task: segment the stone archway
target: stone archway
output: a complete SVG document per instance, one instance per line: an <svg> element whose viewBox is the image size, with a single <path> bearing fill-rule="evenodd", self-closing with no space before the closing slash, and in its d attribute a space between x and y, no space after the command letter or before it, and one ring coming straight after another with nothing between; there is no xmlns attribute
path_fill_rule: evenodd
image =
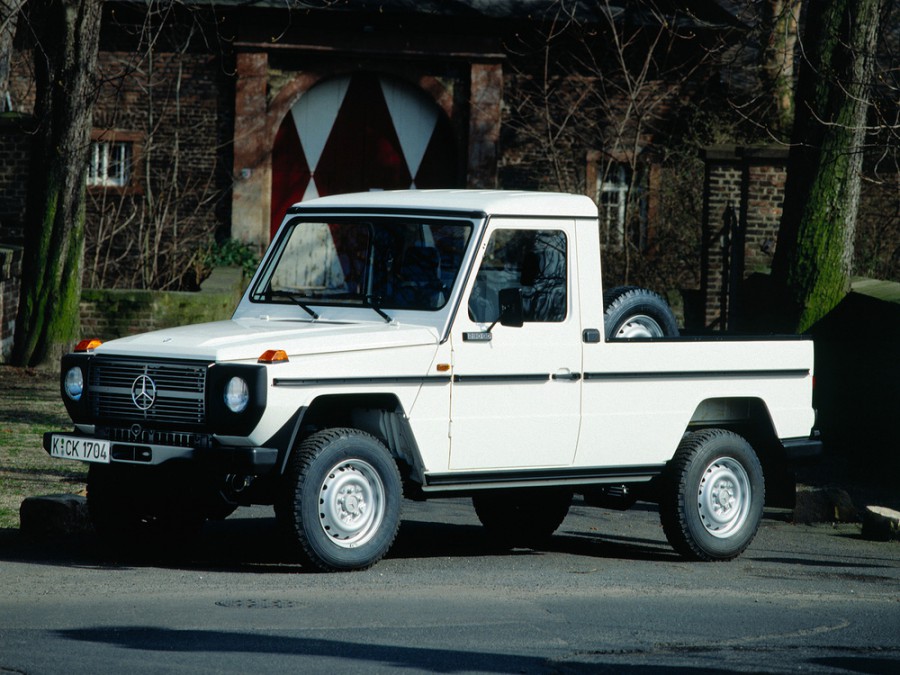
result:
<svg viewBox="0 0 900 675"><path fill-rule="evenodd" d="M331 194L380 189L455 187L461 183L457 175L456 144L450 124L443 110L425 92L398 78L371 72L359 72L321 80L301 96L284 117L275 136L272 152L271 228L273 234L289 205L298 201Z"/></svg>

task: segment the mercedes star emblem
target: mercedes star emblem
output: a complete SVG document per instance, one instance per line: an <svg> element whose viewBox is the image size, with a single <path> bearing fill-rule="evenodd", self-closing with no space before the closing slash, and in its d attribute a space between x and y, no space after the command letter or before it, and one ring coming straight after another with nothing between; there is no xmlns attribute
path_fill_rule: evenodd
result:
<svg viewBox="0 0 900 675"><path fill-rule="evenodd" d="M132 384L131 393L132 399L136 407L142 411L146 411L150 409L154 403L156 398L156 386L152 379L145 374L137 377Z"/></svg>

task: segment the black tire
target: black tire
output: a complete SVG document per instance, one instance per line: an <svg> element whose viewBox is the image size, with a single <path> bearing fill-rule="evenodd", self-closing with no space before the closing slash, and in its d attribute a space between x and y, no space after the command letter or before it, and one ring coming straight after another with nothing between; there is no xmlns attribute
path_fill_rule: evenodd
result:
<svg viewBox="0 0 900 675"><path fill-rule="evenodd" d="M666 537L676 551L690 559L710 561L723 561L735 558L747 548L757 533L762 516L765 499L764 477L761 465L753 449L745 439L735 433L720 429L709 429L685 435L664 475L660 503L660 518Z"/></svg>
<svg viewBox="0 0 900 675"><path fill-rule="evenodd" d="M473 504L478 518L498 546L505 548L538 548L546 543L566 517L572 500L572 493L566 490L550 489L510 489L483 492L473 495Z"/></svg>
<svg viewBox="0 0 900 675"><path fill-rule="evenodd" d="M679 334L676 318L663 298L650 290L630 286L614 288L604 293L604 323L607 340L622 338L642 338L675 337Z"/></svg>
<svg viewBox="0 0 900 675"><path fill-rule="evenodd" d="M335 428L318 432L304 440L291 457L286 477L285 492L276 509L276 519L296 545L304 563L323 571L361 570L372 566L385 555L393 543L399 528L402 499L402 482L396 464L385 446L374 437L355 429Z"/></svg>
<svg viewBox="0 0 900 675"><path fill-rule="evenodd" d="M87 481L87 503L90 520L101 542L112 550L154 552L169 555L183 549L195 539L205 520L205 511L197 496L197 487L191 471L180 471L167 467L141 467L92 464L89 469Z"/></svg>

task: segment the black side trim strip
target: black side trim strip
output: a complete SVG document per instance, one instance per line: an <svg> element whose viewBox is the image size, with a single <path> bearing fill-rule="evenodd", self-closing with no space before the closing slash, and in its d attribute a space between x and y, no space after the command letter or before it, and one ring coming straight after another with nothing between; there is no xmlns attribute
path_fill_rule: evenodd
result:
<svg viewBox="0 0 900 675"><path fill-rule="evenodd" d="M612 343L657 342L758 342L783 341L808 341L813 339L809 334L763 334L755 335L718 333L688 334L682 333L677 336L645 338L609 338L605 341Z"/></svg>
<svg viewBox="0 0 900 675"><path fill-rule="evenodd" d="M375 384L447 384L452 380L449 374L444 376L409 376L375 377L333 378L275 378L272 386L293 387L346 385Z"/></svg>
<svg viewBox="0 0 900 675"><path fill-rule="evenodd" d="M426 473L426 486L435 487L446 487L454 485L509 484L536 481L559 481L588 483L597 479L610 480L648 479L661 473L666 465L625 466L606 468L593 467L579 468L570 467L555 469L527 469L508 471L472 471L445 473Z"/></svg>
<svg viewBox="0 0 900 675"><path fill-rule="evenodd" d="M605 373L599 372L589 372L584 374L584 380L654 379L674 379L752 377L805 377L809 375L809 369L773 369L771 370L738 370L716 371L659 371L637 372L609 372Z"/></svg>
<svg viewBox="0 0 900 675"><path fill-rule="evenodd" d="M475 375L453 375L453 382L471 383L483 382L544 382L550 380L550 374L540 373L532 374L497 374Z"/></svg>

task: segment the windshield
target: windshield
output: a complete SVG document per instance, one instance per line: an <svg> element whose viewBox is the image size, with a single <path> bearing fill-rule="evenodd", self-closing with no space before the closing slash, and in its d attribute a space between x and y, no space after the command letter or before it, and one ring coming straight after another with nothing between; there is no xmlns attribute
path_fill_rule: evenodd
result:
<svg viewBox="0 0 900 675"><path fill-rule="evenodd" d="M366 306L382 309L407 309L436 311L445 306L457 277L473 226L470 221L403 217L368 217L364 218L337 218L313 221L297 219L288 224L253 289L250 297L254 302L277 303L295 303L301 306L317 305Z"/></svg>

